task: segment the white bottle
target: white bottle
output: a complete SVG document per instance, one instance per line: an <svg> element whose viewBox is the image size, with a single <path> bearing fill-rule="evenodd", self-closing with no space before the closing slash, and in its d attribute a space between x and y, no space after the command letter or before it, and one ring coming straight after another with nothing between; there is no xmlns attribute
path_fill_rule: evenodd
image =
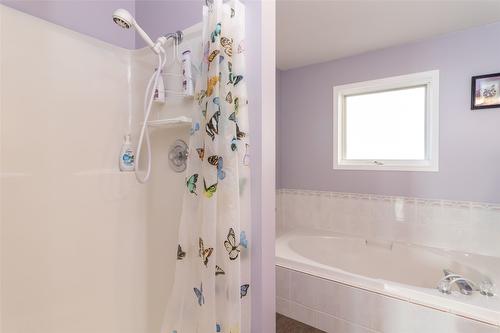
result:
<svg viewBox="0 0 500 333"><path fill-rule="evenodd" d="M160 71L160 76L159 76L157 85L155 88L154 94L153 98L154 102L159 103L164 103L166 102L165 89L165 85L163 79L162 71Z"/></svg>
<svg viewBox="0 0 500 333"><path fill-rule="evenodd" d="M191 52L192 51L188 50L182 53L182 63L183 85L183 91L186 97L187 96L193 96L194 92L194 87L192 75L191 64Z"/></svg>
<svg viewBox="0 0 500 333"><path fill-rule="evenodd" d="M128 134L124 136L124 142L121 148L119 162L119 167L120 171L134 171L135 165L135 155L133 149L132 150L131 138L130 134Z"/></svg>

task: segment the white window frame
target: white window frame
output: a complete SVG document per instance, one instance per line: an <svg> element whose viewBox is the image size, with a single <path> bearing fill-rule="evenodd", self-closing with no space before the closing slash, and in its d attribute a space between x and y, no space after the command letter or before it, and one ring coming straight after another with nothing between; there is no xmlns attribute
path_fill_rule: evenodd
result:
<svg viewBox="0 0 500 333"><path fill-rule="evenodd" d="M334 145L334 163L333 168L340 170L380 170L403 171L428 171L435 172L439 171L439 74L439 70L434 70L412 74L392 77L337 86L333 87L334 102L334 126L337 130ZM402 89L409 88L419 86L426 86L426 112L425 119L426 123L425 144L425 160L360 160L346 159L345 116L345 97L355 95Z"/></svg>

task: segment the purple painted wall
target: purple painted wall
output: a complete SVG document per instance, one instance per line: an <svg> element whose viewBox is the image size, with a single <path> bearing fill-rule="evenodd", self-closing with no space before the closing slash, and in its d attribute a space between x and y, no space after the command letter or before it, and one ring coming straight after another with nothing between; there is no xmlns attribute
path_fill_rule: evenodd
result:
<svg viewBox="0 0 500 333"><path fill-rule="evenodd" d="M268 129L270 115L274 119L274 109L268 108L265 102L275 92L265 89L263 81L270 79L263 77L264 68L268 64L262 59L275 59L274 50L265 47L263 39L269 37L263 33L262 24L270 25L262 14L264 6L274 6L274 2L255 0L246 0L246 39L247 69L246 74L249 99L249 114L251 142L250 152L251 160L252 237L253 243L251 254L252 260L252 333L275 332L275 270L274 249L275 211L274 207L268 207L271 202L274 206L275 198L275 180L268 181L269 176L273 177L275 173L274 166L275 157L274 153L275 141L274 128ZM273 62L271 69L275 67Z"/></svg>
<svg viewBox="0 0 500 333"><path fill-rule="evenodd" d="M187 28L202 21L202 14L203 0L136 0L135 11L136 19L144 30L150 35L153 40L164 34ZM139 37L136 38L135 48L140 48L145 46L144 41Z"/></svg>
<svg viewBox="0 0 500 333"><path fill-rule="evenodd" d="M135 46L135 37L133 33L127 32L113 23L111 16L114 10L118 8L123 8L135 15L135 5L133 0L101 0L97 1L81 0L39 1L7 0L0 0L0 3L15 9L76 31L125 48L133 49Z"/></svg>
<svg viewBox="0 0 500 333"><path fill-rule="evenodd" d="M500 42L500 22L412 44L403 45L334 61L280 72L280 109L278 113L279 155L278 188L306 189L409 196L455 200L464 200L500 203L500 110L470 111L470 80L473 75L500 72ZM434 69L440 69L440 171L436 173L431 172L349 171L333 170L333 86Z"/></svg>
<svg viewBox="0 0 500 333"><path fill-rule="evenodd" d="M44 0L40 1L10 0L0 0L0 3L15 9L90 36L128 49L141 48L145 46L144 41L134 33L124 30L113 23L111 16L114 10L121 7L132 13L140 25L154 40L160 35L178 30L182 30L202 21L202 0L101 0L97 1L85 0Z"/></svg>
<svg viewBox="0 0 500 333"><path fill-rule="evenodd" d="M281 164L282 159L281 155L281 146L282 148L281 140L282 136L281 131L281 123L282 123L280 114L279 114L282 108L281 99L282 95L281 90L281 76L282 70L276 69L276 111L276 130L275 128L276 134L276 187L280 189L280 172L282 167Z"/></svg>

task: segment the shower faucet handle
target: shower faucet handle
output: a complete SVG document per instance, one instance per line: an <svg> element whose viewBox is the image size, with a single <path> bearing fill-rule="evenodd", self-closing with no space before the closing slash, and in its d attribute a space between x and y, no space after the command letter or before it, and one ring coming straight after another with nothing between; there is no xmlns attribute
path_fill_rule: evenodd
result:
<svg viewBox="0 0 500 333"><path fill-rule="evenodd" d="M177 139L171 147L168 155L169 163L172 169L176 172L182 172L186 169L187 165L188 153L188 146L183 140Z"/></svg>
<svg viewBox="0 0 500 333"><path fill-rule="evenodd" d="M482 295L491 297L495 295L495 286L491 280L489 278L485 277L478 285L479 291Z"/></svg>

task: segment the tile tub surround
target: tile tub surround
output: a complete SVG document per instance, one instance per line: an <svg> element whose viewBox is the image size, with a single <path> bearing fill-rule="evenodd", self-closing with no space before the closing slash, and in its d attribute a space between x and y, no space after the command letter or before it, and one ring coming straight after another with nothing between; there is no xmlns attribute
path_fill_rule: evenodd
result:
<svg viewBox="0 0 500 333"><path fill-rule="evenodd" d="M284 267L277 266L276 273L276 296L277 312L281 314L327 332L336 333L349 333L353 332L366 333L411 333L434 332L459 333L500 333L500 327L484 323L412 303L404 300L393 298L289 269Z"/></svg>
<svg viewBox="0 0 500 333"><path fill-rule="evenodd" d="M277 231L294 228L325 230L372 239L398 241L439 248L498 257L500 252L500 205L483 203L436 200L427 200L415 198L372 195L319 191L282 189L277 191Z"/></svg>

